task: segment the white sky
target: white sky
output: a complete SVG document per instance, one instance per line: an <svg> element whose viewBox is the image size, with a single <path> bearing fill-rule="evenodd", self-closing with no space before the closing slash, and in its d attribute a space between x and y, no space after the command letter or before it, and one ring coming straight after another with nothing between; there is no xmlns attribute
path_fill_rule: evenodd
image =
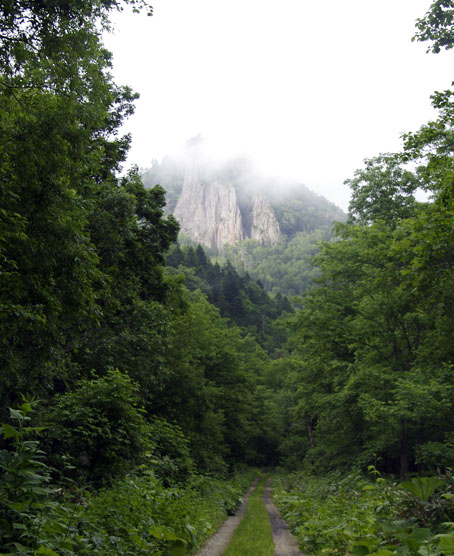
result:
<svg viewBox="0 0 454 556"><path fill-rule="evenodd" d="M114 75L117 82L129 85L141 95L135 114L124 127L134 135L128 163L148 167L153 159L179 152L188 139L201 133L219 154L249 153L263 170L284 177L296 178L346 210L350 191L343 184L362 163L364 158L400 149L402 132L414 130L435 115L428 98L433 91L448 88L454 76L451 70L454 53L425 54L427 44L411 42L416 18L422 17L429 7L429 0L243 0L150 0L155 10L152 18L124 11L114 17L116 32L105 37L106 46L114 53Z"/></svg>

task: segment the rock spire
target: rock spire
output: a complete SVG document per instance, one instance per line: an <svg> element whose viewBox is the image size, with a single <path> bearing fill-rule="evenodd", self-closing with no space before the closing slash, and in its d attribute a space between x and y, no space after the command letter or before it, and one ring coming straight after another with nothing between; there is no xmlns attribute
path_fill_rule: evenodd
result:
<svg viewBox="0 0 454 556"><path fill-rule="evenodd" d="M181 231L188 235L192 240L207 247L221 249L227 244L234 244L246 238L251 238L263 244L276 244L280 235L279 225L271 205L263 195L255 194L245 195L243 191L241 206L238 197L236 188L228 178L229 172L204 162L196 145L191 145L191 156L186 168L182 191L174 211L174 216L180 223Z"/></svg>

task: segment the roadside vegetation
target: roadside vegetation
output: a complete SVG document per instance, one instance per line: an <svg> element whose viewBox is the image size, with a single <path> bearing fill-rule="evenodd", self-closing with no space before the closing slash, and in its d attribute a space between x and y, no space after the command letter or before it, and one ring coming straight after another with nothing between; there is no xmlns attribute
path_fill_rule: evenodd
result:
<svg viewBox="0 0 454 556"><path fill-rule="evenodd" d="M173 434L175 458L156 459L156 453L147 453L145 462L103 488L94 489L88 484L67 478L59 481L53 475L57 471L47 465L45 455L35 437L40 427L30 426L31 403L25 402L20 409L11 411L12 425L4 424L0 431L3 437L13 444L13 449L0 452L0 468L3 472L0 487L0 554L19 555L69 556L83 554L89 556L122 555L175 556L189 554L197 550L204 541L215 532L227 515L235 513L256 472L252 470L232 474L230 478L222 479L200 475L189 468L183 439Z"/></svg>
<svg viewBox="0 0 454 556"><path fill-rule="evenodd" d="M285 474L273 478L274 498L284 517L291 527L304 553L320 556L328 554L352 554L356 556L376 555L429 556L454 554L454 478L451 473L441 477L419 477L401 483L391 478L383 478L372 465L367 475L357 472L347 474L333 473L320 476L304 473Z"/></svg>

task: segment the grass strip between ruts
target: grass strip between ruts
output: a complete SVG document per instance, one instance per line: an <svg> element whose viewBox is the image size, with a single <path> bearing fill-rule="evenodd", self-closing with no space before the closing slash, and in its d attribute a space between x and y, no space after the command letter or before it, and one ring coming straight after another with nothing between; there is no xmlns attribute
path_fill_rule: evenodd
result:
<svg viewBox="0 0 454 556"><path fill-rule="evenodd" d="M247 509L230 542L227 549L222 556L274 556L274 545L269 515L262 500L264 488L265 479L262 479L258 486L250 496Z"/></svg>

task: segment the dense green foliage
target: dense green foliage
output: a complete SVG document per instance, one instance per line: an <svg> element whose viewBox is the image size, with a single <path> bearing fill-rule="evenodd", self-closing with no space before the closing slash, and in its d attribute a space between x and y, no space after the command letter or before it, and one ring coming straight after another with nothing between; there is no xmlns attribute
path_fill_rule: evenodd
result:
<svg viewBox="0 0 454 556"><path fill-rule="evenodd" d="M135 169L120 179L117 174L128 150L129 137L119 137L118 130L125 117L132 113L135 95L129 88L116 86L109 73L111 57L99 39L111 9L121 9L121 2L81 0L77 2L12 2L2 3L0 65L0 336L0 417L2 424L0 439L0 552L7 554L179 554L196 546L238 502L239 486L233 491L225 479L238 464L275 462L279 434L274 425L275 403L264 373L270 357L248 333L248 321L256 323L260 298L273 319L280 311L258 285L246 279L247 295L240 328L222 315L197 288L186 289L179 273L165 270L165 254L179 232L175 219L164 216L165 192L161 187L145 189ZM224 275L226 291L242 279L232 270ZM226 317L234 315L234 295L222 310ZM132 0L123 2L138 10L146 2ZM33 413L30 395L40 398ZM198 475L202 472L219 476L219 480Z"/></svg>
<svg viewBox="0 0 454 556"><path fill-rule="evenodd" d="M191 290L199 290L207 296L208 301L218 308L222 317L230 320L244 331L254 336L261 345L268 348L279 347L282 343L282 338L274 323L280 316L294 312L287 297L279 293L273 298L268 295L260 282L252 279L247 272L241 276L229 262L222 266L211 262L200 245L195 249L189 246L185 247L174 245L169 251L167 258L167 265L178 273L185 276L185 285Z"/></svg>
<svg viewBox="0 0 454 556"><path fill-rule="evenodd" d="M316 282L297 303L301 309L294 317L294 335L288 343L288 359L293 367L287 375L287 386L293 398L293 419L297 422L296 435L306 428L306 442L297 444L300 458L312 469L346 468L355 463L363 467L375 463L380 470L399 474L403 481L409 471L434 472L453 466L454 403L453 390L454 355L452 337L454 322L452 293L454 289L452 268L454 197L452 183L454 154L451 140L454 121L453 93L449 90L433 94L433 105L438 111L438 119L405 136L402 153L381 155L366 162L348 183L352 190L348 222L336 225L336 241L322 244L320 253L315 259L320 272ZM435 2L426 19L419 22L419 30L436 24L452 34L451 10L439 12L439 5L452 3ZM430 194L430 201L417 202L416 195L419 188Z"/></svg>
<svg viewBox="0 0 454 556"><path fill-rule="evenodd" d="M54 382L72 378L71 354L77 350L84 331L96 326L106 301L100 293L113 278L108 269L99 266L103 254L90 225L101 198L108 190L127 191L127 210L132 211L131 222L138 232L140 214L134 214L136 204L133 175L119 184L114 174L123 160L130 138L116 136L120 124L133 110L132 102L136 97L131 90L114 84L109 73L110 55L100 43L100 21L106 23L107 13L119 2L5 2L2 6L2 42L0 74L1 128L0 198L2 209L0 216L1 363L3 374L0 389L2 402L1 415L5 414L5 406L15 403L19 391L32 391L46 395L58 386ZM169 220L158 224L169 233L161 248L177 233L176 223ZM162 218L158 200L153 225ZM133 6L144 3L132 1Z"/></svg>
<svg viewBox="0 0 454 556"><path fill-rule="evenodd" d="M276 493L275 498L284 516L291 526L304 552L316 555L339 553L348 553L357 556L374 555L378 556L407 555L437 555L454 553L454 528L452 523L454 516L453 491L454 483L451 474L443 479L428 477L410 481L401 485L378 477L372 481L353 473L346 476L335 474L321 477L305 474L276 477L273 481ZM371 470L375 476L377 472L372 466Z"/></svg>
<svg viewBox="0 0 454 556"><path fill-rule="evenodd" d="M50 556L83 554L90 555L135 555L140 554L178 556L199 547L206 538L214 532L227 513L233 513L241 501L241 495L253 477L251 472L242 474L229 481L193 475L183 482L173 481L165 486L155 473L164 462L152 460L156 453L149 454L147 463L140 466L132 473L98 492L82 489L75 483L68 483L64 490L51 482L51 470L43 460L44 456L35 437L41 428L30 426L31 403L26 401L19 410L11 410L11 424L3 424L0 432L7 442L13 444L13 450L0 450L0 468L3 472L0 487L0 553L19 555L33 554Z"/></svg>
<svg viewBox="0 0 454 556"><path fill-rule="evenodd" d="M118 371L108 371L106 376L101 378L83 379L70 391L63 394L57 394L53 399L47 418L52 425L47 435L52 453L56 459L63 453L66 461L70 458L75 465L74 470L78 477L93 482L98 482L120 473L123 468L129 469L133 464L138 465L147 448L147 425L142 412L138 406L137 388L127 375L123 375ZM59 466L64 471L64 460Z"/></svg>
<svg viewBox="0 0 454 556"><path fill-rule="evenodd" d="M324 240L328 240L332 237L331 224L309 232L299 231L290 239L283 238L282 242L276 245L262 245L257 241L250 239L245 240L237 245L226 245L221 255L216 256L216 260L221 264L230 261L242 273L246 272L260 282L267 291L275 295L281 295L292 296L299 295L305 291L311 286L313 281L320 273L313 263L313 258L319 251L319 243Z"/></svg>
<svg viewBox="0 0 454 556"><path fill-rule="evenodd" d="M368 469L406 479L409 472L430 475L405 481L401 487L387 481L368 482L355 475L326 482L306 475L290 477L293 484L282 484L278 500L306 548L316 554L347 550L355 554L454 554L452 467L454 463L454 285L453 90L438 92L432 98L439 117L404 137L403 152L371 158L349 181L352 197L347 222L336 208L302 190L272 200L284 236L281 244L270 248L249 240L210 260L203 248L177 246L178 224L170 214L182 183L182 169L170 159L144 173L145 187L136 169L118 178L130 138L118 136L120 125L133 110L134 92L111 81L110 56L99 39L111 9L122 9L117 0L32 1L2 2L0 14L0 553L20 555L124 554L177 555L194 550L235 507L251 475L234 475L239 465L277 465L313 471ZM453 46L452 1L434 1L426 17L418 22L417 40L433 40L432 51ZM249 190L243 188L248 171L245 160L223 168L226 177L238 186L240 205L247 208ZM306 292L291 307L285 295ZM147 5L139 0L124 0L135 10ZM431 195L429 202L416 200L420 189ZM339 219L333 240L330 229L333 219Z"/></svg>
<svg viewBox="0 0 454 556"><path fill-rule="evenodd" d="M369 210L371 194L364 203L354 191L351 208L351 222L337 227L338 241L323 245L317 260L321 273L317 283L301 300L301 309L294 320L295 336L291 341L292 359L299 356L300 366L289 378L295 397L295 414L310 429L308 459L315 464L333 466L348 465L357 460L364 464L373 462L376 457L382 457L381 467L404 477L410 466L419 465L421 469L452 465L453 397L452 387L453 358L451 336L452 325L451 296L453 289L451 268L446 258L451 231L452 197L446 188L434 192L434 201L426 203L409 202L406 195L404 207L398 180L393 182L398 194L388 190L388 167L383 170L381 161L371 161L364 172L359 172L355 181L363 180L365 186L360 189L372 188L385 207L394 203L396 210L381 211L378 201L374 202L374 214ZM419 166L419 176L428 171L427 166ZM376 182L371 180L371 165ZM444 457L439 453L444 445Z"/></svg>
<svg viewBox="0 0 454 556"><path fill-rule="evenodd" d="M247 326L259 326L258 299L262 295L271 319L279 312L260 287L249 280L246 303L232 295L221 309L223 317L232 317L238 304L243 332L228 324L201 294L188 292L177 273L165 273L163 257L179 231L175 219L164 216L165 194L161 187L145 188L134 169L121 179L116 175L128 147L129 137L117 138L118 129L125 116L132 112L135 93L114 84L110 75L110 55L100 43L100 30L108 25L108 10L121 7L119 2L85 2L68 5L62 1L48 4L16 3L3 7L4 44L1 88L2 126L0 177L2 206L0 229L1 354L0 411L3 421L20 399L20 393L32 393L42 399L42 414L50 427L45 440L53 465L65 472L60 460L71 457L77 469L70 474L97 484L133 469L148 448L148 428L158 417L169 432L177 425L189 443L190 456L202 470L222 472L237 461L265 461L272 456L276 442L263 410L268 396L259 376L269 357L247 336ZM225 291L234 289L241 280L232 269L220 278ZM265 435L264 450L260 451L258 439ZM137 10L144 2L127 1ZM162 443L160 456L167 457ZM215 269L206 259L205 266Z"/></svg>

